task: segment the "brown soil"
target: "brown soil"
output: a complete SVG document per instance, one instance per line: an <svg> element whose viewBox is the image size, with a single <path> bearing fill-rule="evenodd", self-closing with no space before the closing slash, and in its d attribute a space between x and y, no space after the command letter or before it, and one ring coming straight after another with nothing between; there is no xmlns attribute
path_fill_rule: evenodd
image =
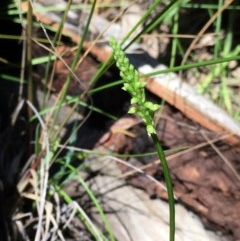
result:
<svg viewBox="0 0 240 241"><path fill-rule="evenodd" d="M164 107L157 125L158 135L161 140L165 150L174 150L168 155L168 159L174 186L174 191L178 201L182 203L198 214L208 228L220 230L224 232L233 234L235 240L240 239L240 190L239 177L238 173L240 168L238 161L239 153L235 147L229 145L225 142L223 137L205 129L182 115L177 109L166 104ZM99 116L93 115L86 124L92 127L91 133L81 132L81 137L85 140L83 145L87 145L85 136L95 136L88 147L96 145L102 145L106 148L111 148L112 151L127 154L154 152L153 144L146 133L144 125L135 117L122 118L120 124L116 129L112 128L102 139L100 137L107 125L108 119L98 130L94 129L99 123ZM167 199L166 191L161 188L148 179L144 174L138 174L133 172L124 166L118 165L129 184L146 191L151 198L160 198ZM98 96L97 102L100 107L109 112L116 114L116 109L124 114L124 108L127 104L127 98L122 96L123 92L119 92L119 88L113 91L110 89ZM163 182L163 174L156 156L151 158L142 158L134 160L134 164L142 168L146 173L151 175ZM97 69L96 67L97 61L90 57L87 57L76 71L77 75L81 77L83 82L87 87L88 80L92 78ZM51 87L54 93L60 91L68 72L61 62L57 62L54 81ZM68 90L69 94L76 94L83 93L79 83L73 79ZM114 69L106 74L104 83L115 79L116 75ZM71 63L73 55L67 51L64 58L67 63ZM78 145L82 146L82 141L80 140ZM114 92L116 98L112 98ZM133 120L129 123L129 118Z"/></svg>
<svg viewBox="0 0 240 241"><path fill-rule="evenodd" d="M234 235L234 240L240 239L240 193L239 174L238 176L240 166L238 161L239 153L234 147L228 145L217 135L202 128L184 117L180 112L168 105L165 105L159 122L157 126L159 136L165 149L168 150L179 148L183 149L168 155L168 160L174 187L174 191L178 201L187 206L198 214L207 227L219 229ZM146 133L143 124L138 124L128 130L135 135L135 138L119 133L112 134L112 139L106 146L114 146L113 151L124 153L145 153L153 151L152 144ZM160 198L167 199L166 191L148 179L146 175L133 173L131 170L124 166L120 165L121 168L130 185L143 189L153 198ZM141 158L133 163L142 168L145 172L157 178L158 180L163 181L163 174L161 168L159 168L159 161L154 158Z"/></svg>

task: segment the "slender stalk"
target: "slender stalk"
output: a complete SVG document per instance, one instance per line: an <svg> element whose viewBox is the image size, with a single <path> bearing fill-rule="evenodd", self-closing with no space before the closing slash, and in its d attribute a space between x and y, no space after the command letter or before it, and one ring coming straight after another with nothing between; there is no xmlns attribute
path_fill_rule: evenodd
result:
<svg viewBox="0 0 240 241"><path fill-rule="evenodd" d="M33 20L32 6L30 0L28 3L27 22L27 33L26 31L27 37L27 70L28 78L28 100L33 103L33 89L32 70L32 18ZM33 113L32 109L30 108L28 108L28 113L29 119L32 117Z"/></svg>
<svg viewBox="0 0 240 241"><path fill-rule="evenodd" d="M162 165L164 176L167 188L168 197L169 201L169 217L170 231L169 236L170 234L170 241L174 241L175 225L175 206L173 189L171 175L170 177L170 172L166 158L161 144L156 134L154 133L150 135L152 139L156 150L160 159L160 161Z"/></svg>

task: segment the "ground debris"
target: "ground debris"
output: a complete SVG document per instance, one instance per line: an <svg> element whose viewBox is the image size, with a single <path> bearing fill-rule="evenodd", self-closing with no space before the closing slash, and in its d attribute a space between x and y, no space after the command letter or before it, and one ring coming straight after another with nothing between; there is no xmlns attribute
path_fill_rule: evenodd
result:
<svg viewBox="0 0 240 241"><path fill-rule="evenodd" d="M168 160L174 185L174 192L180 202L189 207L200 216L207 227L213 229L218 229L227 233L232 233L235 241L240 238L240 185L238 177L239 169L238 158L239 154L237 149L225 143L221 136L203 128L186 118L178 111L175 108L165 105L160 119L157 126L158 134L165 148L179 150L168 155ZM113 134L112 139L116 151L132 153L145 153L153 151L153 147L150 140L145 131L144 125L141 123L128 130L136 135L136 138L119 133ZM128 183L147 192L150 197L167 199L167 195L165 190L147 178L146 174L137 174L125 166L119 165L127 179ZM157 158L144 158L137 159L137 165L135 158L134 163L146 173L163 182L163 175ZM114 134L116 139L118 141L114 141Z"/></svg>

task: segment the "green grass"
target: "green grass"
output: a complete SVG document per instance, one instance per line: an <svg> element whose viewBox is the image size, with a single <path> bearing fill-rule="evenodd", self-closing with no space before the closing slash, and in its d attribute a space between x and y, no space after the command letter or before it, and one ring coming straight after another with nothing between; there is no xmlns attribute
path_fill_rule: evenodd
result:
<svg viewBox="0 0 240 241"><path fill-rule="evenodd" d="M123 81L119 79L99 87L94 87L99 79L113 64L113 57L100 65L96 74L90 81L89 87L80 96L67 96L67 89L72 78L76 79L82 85L80 78L74 74L88 33L90 24L94 13L102 9L121 8L124 4L112 2L105 4L94 1L85 5L75 4L68 0L66 7L54 6L44 7L26 12L21 11L17 2L8 5L7 10L0 18L9 19L18 24L22 24L26 30L25 35L19 36L15 34L11 35L0 34L0 39L9 39L9 41L23 41L23 51L26 55L23 62L19 64L9 62L8 59L0 57L0 61L6 68L11 67L22 69L21 75L17 76L2 72L1 78L10 81L18 82L28 86L28 112L29 122L32 126L32 133L29 145L34 145L34 152L30 154L26 174L32 169L32 163L30 156L36 155L37 164L31 172L30 178L20 180L19 184L26 200L32 200L32 212L37 220L38 227L35 240L41 240L49 231L54 222L48 220L48 225L42 226L45 221L44 214L51 220L54 210L50 211L47 207L56 205L57 198L68 206L75 201L64 190L63 185L76 179L86 192L90 201L95 207L104 225L104 230L100 229L94 221L90 219L82 208L77 205L75 215L84 225L94 240L116 240L112 229L99 199L91 189L88 182L79 174L79 170L83 171L91 168L91 164L84 164L83 159L90 155L106 155L92 150L83 149L79 152L68 149L64 158L59 156L60 150L66 150L68 146L74 147L78 130L82 127L83 123L88 121L87 117L80 122L75 124L71 134L63 144L61 133L74 112L81 106L86 108L91 112L98 112L115 121L119 118L98 108L91 101L86 103L86 97L91 100L93 95L118 85L122 85ZM203 2L180 0L168 1L157 0L152 3L132 29L121 41L125 50L136 42L141 43L143 35L158 31L161 25L166 24L169 29L169 35L174 36L169 39L168 53L160 53L159 61L163 61L161 55L169 56L166 61L169 67L165 70L155 71L140 77L154 76L167 73L176 72L184 76L188 72L204 77L193 86L202 94L207 95L236 119L240 120L240 101L236 89L232 88L228 81L233 77L231 72L230 63L240 61L239 35L237 31L236 21L240 5L236 0L230 5L223 8L224 0ZM76 47L75 56L71 64L66 63L63 56L57 54L56 47L63 44L63 28L69 11L74 9L87 9L90 13L86 19L80 43L70 43ZM56 95L55 103L51 107L47 106L48 100L50 94L47 86L53 79L55 69L54 65L57 60L61 60L69 70L69 74L66 78L65 84L61 92ZM34 70L36 66L45 64L45 72L41 73L46 85L43 104L38 109L34 99L36 95L34 87ZM62 11L61 22L56 29L37 21L33 14L35 10L43 13ZM198 52L194 40L200 40L208 33L213 33L215 37L213 45L202 47L202 51L210 54L212 59L199 59ZM191 16L191 12L199 11L199 26L194 33L189 33L187 27L183 25L192 21L184 18ZM33 42L43 48L48 53L41 57L34 57L32 50ZM162 7L137 35L134 35L136 29L149 19L152 13L162 3ZM59 124L58 119L60 112L64 106L71 106L63 122ZM49 168L56 163L62 166L54 176L49 176ZM156 154L159 148L158 144L154 153L135 154L140 157ZM44 34L39 38L32 37L37 29ZM121 155L117 153L111 153L110 155L124 158L131 157L131 155ZM70 163L77 158L80 162L79 167L75 167ZM191 35L196 36L193 40L179 37ZM66 177L65 182L61 183L61 177ZM205 30L206 23L212 23ZM189 47L189 54L185 53ZM48 30L52 31L50 36Z"/></svg>

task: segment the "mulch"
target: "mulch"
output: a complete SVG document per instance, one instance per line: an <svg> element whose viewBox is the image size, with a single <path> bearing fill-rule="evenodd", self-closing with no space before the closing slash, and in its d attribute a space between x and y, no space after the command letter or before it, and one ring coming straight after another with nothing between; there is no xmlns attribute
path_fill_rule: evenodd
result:
<svg viewBox="0 0 240 241"><path fill-rule="evenodd" d="M235 240L240 240L240 190L239 173L240 169L239 158L239 148L228 144L227 141L227 136L220 135L208 130L184 116L179 110L168 104L164 104L157 125L157 129L158 135L166 151L173 182L176 201L183 204L200 216L206 227L215 230L219 230L225 233L232 234ZM124 116L118 121L117 128L111 127L106 123L113 123L106 118L101 120L101 115L95 114L85 123L92 128L97 127L99 134L95 132L96 138L92 141L91 146L101 146L115 152L123 154L134 154L154 152L153 144L146 132L144 124L135 116ZM156 155L134 159L130 158L128 161L142 169L144 173L133 172L132 169L121 164L119 166L128 184L144 190L148 193L150 198L161 198L167 200L167 192L161 187L147 178L147 174L152 176L164 184L163 172ZM128 98L120 91L120 87L103 91L95 100L95 104L100 108L113 114L120 113L126 113L126 106L128 106ZM76 71L77 75L82 77L82 83L86 83L86 87L88 82L97 70L96 65L98 62L90 57L87 57ZM60 62L57 62L54 81L52 87L52 92L59 92L68 72ZM77 81L73 79L68 90L68 94L81 94L82 90ZM100 85L115 79L117 75L112 69L100 82ZM65 61L70 64L73 54L66 52ZM87 133L81 134L82 138L86 141L82 135L90 136L89 129ZM151 93L147 94L154 99ZM102 133L106 134L101 138Z"/></svg>
<svg viewBox="0 0 240 241"><path fill-rule="evenodd" d="M165 149L173 153L167 155L177 201L185 205L200 216L203 222L208 228L220 230L224 232L233 234L235 240L240 239L240 185L238 172L240 168L239 161L239 151L235 148L225 143L221 136L205 129L185 117L176 109L166 104L163 109L160 119L157 125L158 135ZM161 187L147 178L147 174L152 176L164 183L162 170L156 157L143 157L136 160L132 163L143 169L144 173L133 172L130 168L123 165L119 165L129 185L145 190L151 198L160 198L167 199L166 191ZM146 153L154 151L151 141L146 133L144 125L140 123L127 130L135 135L134 137L118 132L112 132L111 141L109 140L106 146L111 146L113 151L128 154Z"/></svg>
<svg viewBox="0 0 240 241"><path fill-rule="evenodd" d="M185 205L200 216L206 227L233 235L234 240L240 240L240 190L239 173L240 169L239 158L239 147L229 145L223 136L208 130L184 116L180 111L168 104L165 104L157 124L157 129L158 135L166 151L172 178L177 201ZM153 145L145 130L145 126L134 116L126 118L122 117L122 123L123 127L119 126L117 131L109 130L106 131L106 119L99 121L99 116L95 116L89 119L91 128L96 125L103 124L103 126L98 126L100 132L104 128L106 139L101 138L90 146L97 146L101 145L105 148L111 148L112 151L124 154L146 153L154 151ZM165 190L148 179L145 174L151 175L164 184L163 172L156 156L154 156L127 160L145 171L142 173L135 173L127 167L119 164L121 170L129 185L145 190L149 195L150 198L161 198L167 200L167 195ZM126 112L126 108L128 105L128 97L123 94L118 88L108 90L96 96L94 103L103 110L119 116ZM77 76L82 77L81 82L87 85L81 86L73 79L67 93L74 95L79 94L88 87L88 82L96 73L98 62L87 57L76 71ZM58 92L61 88L68 72L59 60L56 66L54 81L51 87L53 92ZM112 76L117 76L115 72L110 71L103 78L99 85L104 84L117 79ZM73 53L66 53L65 59L68 64L71 63ZM125 120L129 121L131 117L134 123L126 128L124 125Z"/></svg>

